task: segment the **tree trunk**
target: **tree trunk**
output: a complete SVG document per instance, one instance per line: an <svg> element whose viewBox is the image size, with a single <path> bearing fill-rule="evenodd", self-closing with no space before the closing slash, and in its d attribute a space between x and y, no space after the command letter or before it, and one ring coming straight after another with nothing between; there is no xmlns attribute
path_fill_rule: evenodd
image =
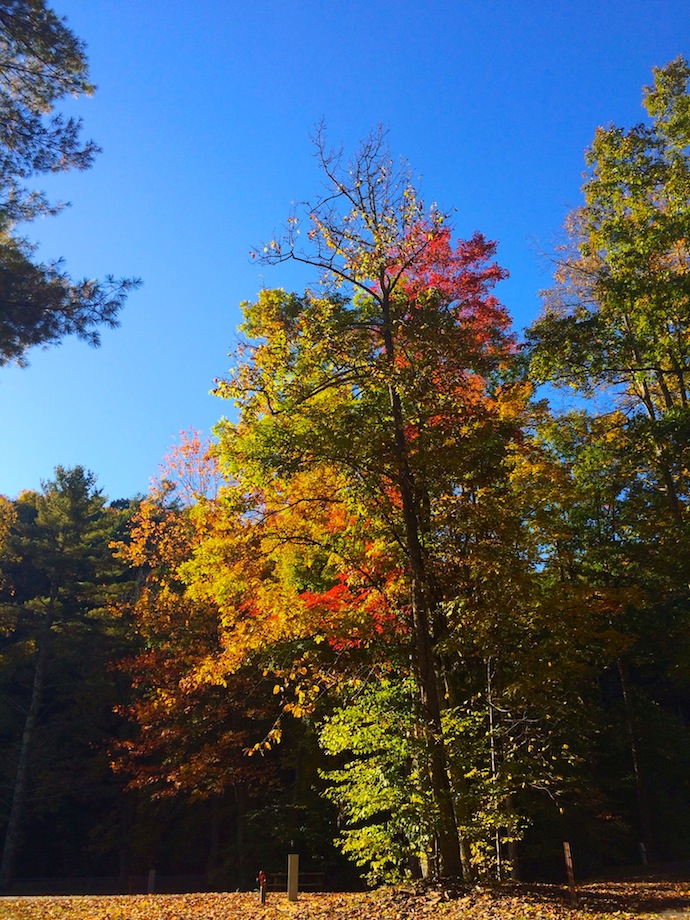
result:
<svg viewBox="0 0 690 920"><path fill-rule="evenodd" d="M418 686L423 727L433 796L439 814L437 831L440 862L440 875L445 876L459 876L470 869L468 865L463 866L460 848L460 837L457 824L442 728L441 710L436 672L434 666L427 612L424 604L418 600L419 585L413 575L412 583L413 628L415 645L414 663Z"/></svg>
<svg viewBox="0 0 690 920"><path fill-rule="evenodd" d="M413 476L409 465L403 413L400 397L395 385L391 382L388 386L393 425L393 443L396 460L398 485L400 492L411 581L410 593L414 647L414 669L417 680L433 797L438 813L438 842L441 876L461 876L463 868L460 847L460 838L456 818L441 719L441 695L439 691L440 676L433 650L430 617L434 602L422 548L416 491ZM384 289L382 300L382 333L388 365L394 367L395 351L391 325L390 303Z"/></svg>
<svg viewBox="0 0 690 920"><path fill-rule="evenodd" d="M641 759L636 723L630 692L629 678L626 665L619 657L616 662L620 679L630 743L631 756L635 779L638 808L639 829L640 837L639 843L643 843L649 862L652 859L651 820L647 790Z"/></svg>
<svg viewBox="0 0 690 920"><path fill-rule="evenodd" d="M247 795L246 790L242 784L235 784L233 788L235 796L236 810L236 822L235 826L237 855L237 874L240 884L246 884L245 874L246 872L246 862L245 855L246 841L245 842L246 833Z"/></svg>
<svg viewBox="0 0 690 920"><path fill-rule="evenodd" d="M219 858L220 846L221 814L221 805L218 798L213 798L210 804L211 814L210 813L209 846L205 872L207 883L213 884L215 874L217 871Z"/></svg>
<svg viewBox="0 0 690 920"><path fill-rule="evenodd" d="M130 870L131 841L130 841L132 818L132 808L131 797L122 790L119 797L119 876L123 890L127 890L126 886Z"/></svg>
<svg viewBox="0 0 690 920"><path fill-rule="evenodd" d="M35 728L42 703L44 679L47 667L52 621L52 616L46 615L39 635L31 698L21 738L17 770L14 785L11 807L0 865L0 890L6 890L13 878L26 794L26 787Z"/></svg>

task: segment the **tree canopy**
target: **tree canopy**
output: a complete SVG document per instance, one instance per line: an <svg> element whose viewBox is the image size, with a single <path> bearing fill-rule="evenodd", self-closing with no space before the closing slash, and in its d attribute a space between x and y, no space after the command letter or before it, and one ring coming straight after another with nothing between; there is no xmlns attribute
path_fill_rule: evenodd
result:
<svg viewBox="0 0 690 920"><path fill-rule="evenodd" d="M663 68L654 68L654 84L644 89L644 105L652 121L627 130L614 126L598 129L587 156L588 172L584 188L585 204L570 215L567 223L568 241L557 262L556 285L546 293L546 310L529 331L533 372L540 379L573 386L586 395L603 388L617 396L630 419L628 431L636 430L638 444L648 443L647 465L677 522L688 497L688 385L690 370L690 258L687 229L690 194L690 109L688 93L689 65L681 56Z"/></svg>
<svg viewBox="0 0 690 920"><path fill-rule="evenodd" d="M303 293L268 288L247 304L232 368L214 388L232 407L211 444L185 436L149 493L128 509L107 507L84 470L59 470L43 491L0 502L0 611L4 617L0 682L25 717L0 718L0 741L18 754L14 799L21 804L26 786L61 772L35 745L34 738L64 743L66 717L74 711L63 675L78 674L83 688L96 687L92 713L113 695L82 662L88 641L101 638L117 685L117 738L98 736L130 798L123 799L122 860L204 860L209 881L246 886L255 878L251 861L268 858L280 869L287 846L299 849L314 869L343 869L331 840L372 883L413 876L488 878L554 875L562 865L562 841L570 841L584 872L612 862L687 857L690 825L690 650L688 405L688 64L681 58L658 70L644 97L651 123L598 129L589 153L583 205L567 219L568 235L543 312L521 346L496 291L506 273L496 259L496 245L479 233L457 240L447 213L423 203L406 163L393 161L381 130L368 137L350 160L315 138L326 191L289 217L284 231L254 252L269 265L297 259L318 275ZM542 382L575 387L581 400L557 414L534 388ZM6 876L17 845L20 804L8 814ZM53 720L41 703L50 668L62 707ZM167 832L182 816L204 844ZM85 734L101 725L95 713Z"/></svg>

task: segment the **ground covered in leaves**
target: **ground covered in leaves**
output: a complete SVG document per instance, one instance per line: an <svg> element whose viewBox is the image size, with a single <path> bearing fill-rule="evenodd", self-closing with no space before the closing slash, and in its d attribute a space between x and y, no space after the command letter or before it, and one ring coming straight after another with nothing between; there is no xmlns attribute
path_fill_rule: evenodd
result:
<svg viewBox="0 0 690 920"><path fill-rule="evenodd" d="M269 894L266 905L260 905L257 893L202 893L181 895L10 897L0 898L0 920L235 920L273 920L277 918L307 920L471 920L630 920L634 918L661 917L668 920L690 915L690 881L688 877L631 878L580 885L577 890L577 904L572 905L568 889L546 885L513 885L492 889L478 887L453 890L444 887L380 889L372 892L301 894L297 903L290 903L284 894Z"/></svg>

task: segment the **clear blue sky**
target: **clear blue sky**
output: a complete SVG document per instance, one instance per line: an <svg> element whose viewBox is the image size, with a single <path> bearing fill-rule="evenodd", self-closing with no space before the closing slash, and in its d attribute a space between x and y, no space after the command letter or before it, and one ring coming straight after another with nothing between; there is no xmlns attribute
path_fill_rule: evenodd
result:
<svg viewBox="0 0 690 920"><path fill-rule="evenodd" d="M52 5L87 44L97 95L69 106L84 118L85 132L105 149L91 171L39 183L55 196L73 202L68 211L30 226L26 235L40 242L42 257L64 256L73 277L140 276L145 285L130 297L117 330L104 332L100 350L67 339L61 347L31 353L29 369L0 368L0 492L12 496L49 478L56 464L85 466L97 474L100 486L111 499L142 493L180 430L194 427L207 432L231 407L208 394L215 378L227 372L242 300L253 299L261 286L301 288L309 278L292 267L262 268L248 260L249 248L272 235L295 201L315 196L321 185L309 138L320 118L326 121L329 139L351 151L378 122L388 126L391 151L410 160L425 199L455 210L455 227L463 237L478 229L499 242L499 260L512 275L497 291L522 329L539 311L538 290L549 283L541 254L554 244L567 211L579 203L584 151L599 124L630 125L642 119L641 92L654 67L690 50L689 0L429 0L264 0L260 3L172 0L52 0Z"/></svg>

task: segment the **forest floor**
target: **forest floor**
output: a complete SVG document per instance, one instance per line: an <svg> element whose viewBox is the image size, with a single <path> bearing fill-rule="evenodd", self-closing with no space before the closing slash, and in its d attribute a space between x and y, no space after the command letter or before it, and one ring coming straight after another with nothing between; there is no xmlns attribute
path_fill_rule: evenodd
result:
<svg viewBox="0 0 690 920"><path fill-rule="evenodd" d="M0 897L0 920L236 920L367 920L633 920L637 918L669 920L690 916L690 867L676 867L667 873L629 876L577 885L577 904L572 904L569 889L555 885L531 885L511 884L493 888L402 887L378 889L372 892L300 894L297 902L289 902L284 894L268 894L266 905L261 905L257 893L204 893L177 895Z"/></svg>

